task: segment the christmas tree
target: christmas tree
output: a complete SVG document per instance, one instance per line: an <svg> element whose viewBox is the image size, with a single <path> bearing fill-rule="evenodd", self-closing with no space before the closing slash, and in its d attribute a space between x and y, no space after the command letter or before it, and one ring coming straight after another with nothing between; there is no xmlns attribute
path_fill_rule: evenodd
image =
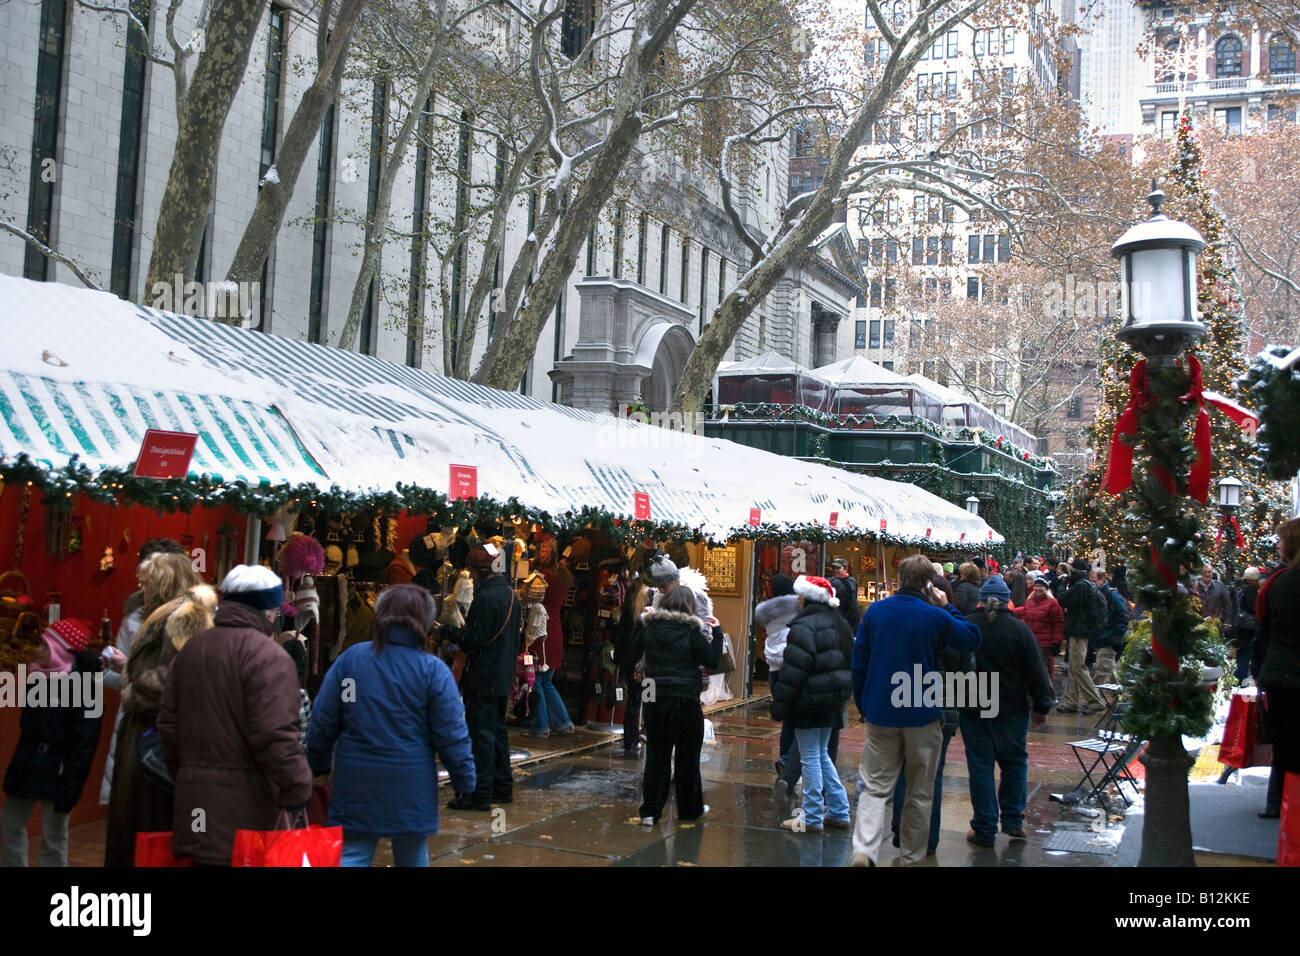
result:
<svg viewBox="0 0 1300 956"><path fill-rule="evenodd" d="M1179 121L1169 180L1165 185L1170 218L1182 219L1199 230L1207 245L1198 258L1198 307L1208 331L1197 350L1203 365L1203 388L1223 395L1250 409L1257 407L1254 394L1239 381L1247 370L1241 312L1235 277L1226 259L1232 240L1206 180L1202 151L1187 113ZM1128 378L1137 358L1131 349L1107 335L1101 345L1101 397L1091 435L1094 463L1069 495L1061 524L1064 542L1085 553L1099 546L1109 555L1131 555L1144 532L1125 516L1132 514L1132 490L1117 498L1102 492L1101 486L1116 420L1129 398ZM1207 505L1191 502L1203 530L1201 557L1222 560L1229 546L1236 543L1236 532L1229 526L1222 535L1215 488L1220 479L1231 474L1243 481L1241 506L1235 515L1245 544L1233 560L1237 569L1272 558L1271 534L1278 523L1286 518L1288 499L1285 486L1267 478L1251 437L1226 416L1211 412L1211 495Z"/></svg>

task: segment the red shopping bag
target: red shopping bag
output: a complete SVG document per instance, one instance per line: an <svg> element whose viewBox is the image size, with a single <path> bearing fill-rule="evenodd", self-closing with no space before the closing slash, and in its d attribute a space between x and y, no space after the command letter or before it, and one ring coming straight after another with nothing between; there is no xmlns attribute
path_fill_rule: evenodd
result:
<svg viewBox="0 0 1300 956"><path fill-rule="evenodd" d="M1277 861L1277 866L1300 867L1300 774L1286 773L1281 808Z"/></svg>
<svg viewBox="0 0 1300 956"><path fill-rule="evenodd" d="M304 829L263 831L241 830L236 831L231 863L232 867L340 867L344 828L312 825Z"/></svg>
<svg viewBox="0 0 1300 956"><path fill-rule="evenodd" d="M1260 766L1270 766L1272 759L1272 745L1260 744L1261 703L1260 699L1234 693L1231 700L1228 717L1218 758L1220 763L1233 768Z"/></svg>
<svg viewBox="0 0 1300 956"><path fill-rule="evenodd" d="M170 830L160 832L137 832L133 862L135 867L190 867L194 865L192 858L186 857L177 857L173 854L172 845L173 834Z"/></svg>

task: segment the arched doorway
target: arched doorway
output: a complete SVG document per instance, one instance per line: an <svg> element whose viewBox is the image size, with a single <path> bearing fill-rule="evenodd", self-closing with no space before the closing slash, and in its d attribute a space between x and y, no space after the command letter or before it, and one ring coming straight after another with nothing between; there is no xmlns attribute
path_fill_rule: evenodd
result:
<svg viewBox="0 0 1300 956"><path fill-rule="evenodd" d="M684 325L674 323L662 316L655 316L650 319L637 347L635 364L649 367L649 373L643 383L641 393L648 410L652 412L661 412L669 410L679 380L695 343L691 334Z"/></svg>

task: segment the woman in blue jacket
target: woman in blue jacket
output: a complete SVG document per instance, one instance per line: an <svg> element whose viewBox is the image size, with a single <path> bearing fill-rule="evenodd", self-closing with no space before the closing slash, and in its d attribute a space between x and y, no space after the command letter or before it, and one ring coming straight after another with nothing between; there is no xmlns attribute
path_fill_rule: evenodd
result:
<svg viewBox="0 0 1300 956"><path fill-rule="evenodd" d="M461 700L449 667L425 649L428 636L437 620L436 602L426 590L412 584L384 588L376 602L370 640L353 646L342 653L327 672L315 702L307 738L308 760L315 776L334 771L328 823L344 827L343 866L370 866L380 837L390 837L397 866L427 866L427 838L438 831L438 774L435 754L448 769L455 792L471 793L476 787L475 767Z"/></svg>

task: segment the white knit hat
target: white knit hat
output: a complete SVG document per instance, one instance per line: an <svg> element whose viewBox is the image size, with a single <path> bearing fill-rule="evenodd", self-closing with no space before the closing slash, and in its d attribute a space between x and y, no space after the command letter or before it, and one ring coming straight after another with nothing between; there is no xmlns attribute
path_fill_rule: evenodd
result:
<svg viewBox="0 0 1300 956"><path fill-rule="evenodd" d="M794 593L808 602L816 602L826 604L833 608L837 608L840 603L830 582L825 577L800 575L794 583Z"/></svg>

